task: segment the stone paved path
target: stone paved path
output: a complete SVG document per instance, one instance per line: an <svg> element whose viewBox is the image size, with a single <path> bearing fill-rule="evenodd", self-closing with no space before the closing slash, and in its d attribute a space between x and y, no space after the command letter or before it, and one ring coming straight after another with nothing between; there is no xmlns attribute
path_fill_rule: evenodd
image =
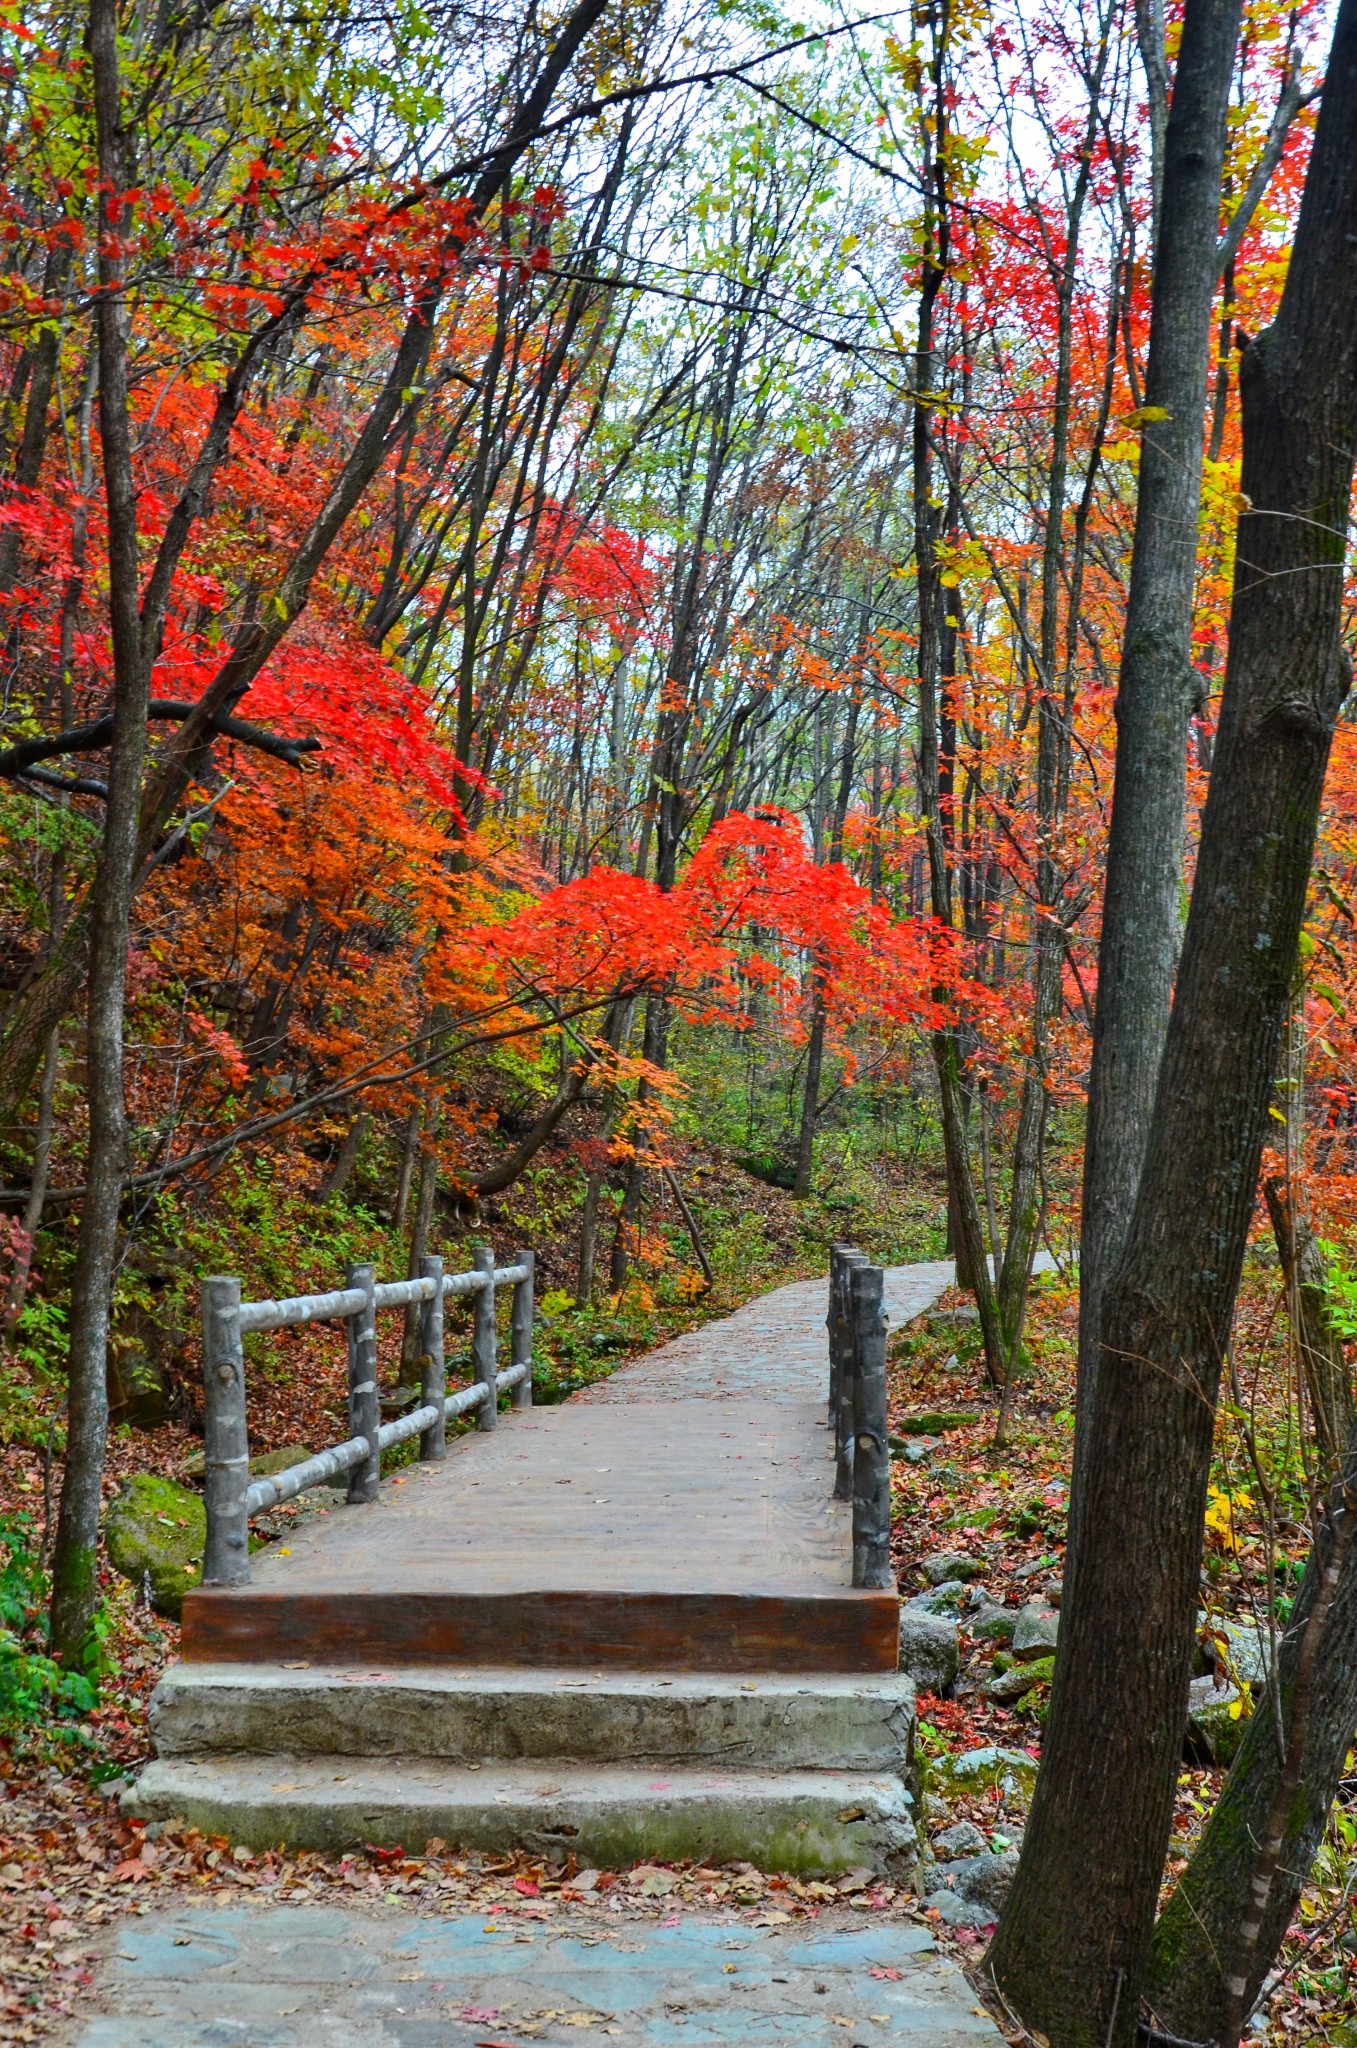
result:
<svg viewBox="0 0 1357 2048"><path fill-rule="evenodd" d="M843 1912L794 1927L760 1928L737 1919L671 1915L664 1923L579 1914L547 1924L472 1916L443 1919L361 1909L243 1906L158 1912L122 1923L101 1987L104 2012L84 2025L78 2048L479 2048L574 2042L578 2048L718 2048L999 2048L1001 2037L954 1966L935 1954L931 1936L916 1924Z"/></svg>
<svg viewBox="0 0 1357 2048"><path fill-rule="evenodd" d="M704 1398L746 1400L756 1397L789 1402L827 1399L826 1280L819 1278L783 1286L754 1300L721 1321L707 1324L627 1365L575 1398L582 1401L685 1400ZM886 1268L885 1310L894 1328L925 1312L952 1283L954 1268L950 1260Z"/></svg>
<svg viewBox="0 0 1357 2048"><path fill-rule="evenodd" d="M66 2036L74 2048L413 2048L521 2048L532 2042L580 2048L723 2048L999 2048L1001 2036L925 1929L901 1916L828 1909L814 1922L760 1927L734 1914L677 1914L644 1920L602 1908L534 1922L525 1915L437 1917L378 1908L245 1903L159 1908L117 1924L95 1992L96 2012ZM825 1285L818 1279L782 1288L622 1369L581 1398L594 1402L683 1402L701 1398L804 1404L826 1396ZM929 1308L953 1277L950 1261L888 1269L885 1305L896 1326Z"/></svg>

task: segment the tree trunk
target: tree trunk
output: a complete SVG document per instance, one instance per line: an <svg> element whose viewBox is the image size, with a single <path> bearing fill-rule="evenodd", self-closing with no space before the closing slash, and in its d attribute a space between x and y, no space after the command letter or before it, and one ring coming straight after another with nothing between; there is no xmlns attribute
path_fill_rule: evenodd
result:
<svg viewBox="0 0 1357 2048"><path fill-rule="evenodd" d="M948 27L936 26L930 74L934 100L930 160L924 168L925 210L912 420L914 541L917 586L919 706L918 795L925 831L931 913L946 928L954 924L939 724L944 593L938 556L939 514L934 481L933 435L940 373L936 336L937 303L949 262L950 210L948 140L949 96L947 68ZM933 1033L931 1044L939 1091L948 1192L949 1238L959 1283L973 1290L978 1308L988 1375L997 1387L1003 1380L1002 1342L968 1147L964 1049L961 1032L954 1028Z"/></svg>
<svg viewBox="0 0 1357 2048"><path fill-rule="evenodd" d="M807 1048L807 1057L801 1116L792 1190L793 1199L805 1200L811 1192L815 1138L823 1064L826 1017L821 971L817 967L812 970L813 998L812 1022Z"/></svg>
<svg viewBox="0 0 1357 2048"><path fill-rule="evenodd" d="M579 1306L587 1308L593 1299L598 1243L598 1221L605 1176L602 1171L594 1171L587 1175L582 1215L576 1287L576 1301Z"/></svg>
<svg viewBox="0 0 1357 2048"><path fill-rule="evenodd" d="M317 1203L324 1203L341 1192L349 1179L371 1120L369 1113L365 1111L359 1113L350 1124L333 1161L323 1177L314 1198Z"/></svg>
<svg viewBox="0 0 1357 2048"><path fill-rule="evenodd" d="M1333 1475L1357 1418L1351 1380L1341 1339L1335 1334L1328 1317L1328 1278L1323 1255L1302 1201L1294 1200L1283 1177L1271 1176L1264 1183L1264 1192L1284 1273L1289 1308L1324 1477Z"/></svg>
<svg viewBox="0 0 1357 2048"><path fill-rule="evenodd" d="M638 1153L631 1160L626 1177L610 1258L610 1287L616 1294L626 1285L634 1236L640 1215L644 1192L645 1167ZM667 1000L661 995L653 995L647 1001L642 1042L643 1057L653 1067L662 1068L666 1061L669 1013ZM643 1073L637 1085L636 1102L639 1109L650 1096L649 1085Z"/></svg>
<svg viewBox="0 0 1357 2048"><path fill-rule="evenodd" d="M437 1189L438 1164L432 1130L420 1156L418 1186L407 1270L409 1278L418 1277L421 1261L428 1249L434 1215ZM422 1304L412 1303L406 1307L401 1356L401 1373L403 1382L416 1370L420 1351Z"/></svg>
<svg viewBox="0 0 1357 2048"><path fill-rule="evenodd" d="M989 1958L997 1981L1017 2013L1067 2048L1129 2043L1136 2022L1173 1807L1190 1673L1215 1402L1242 1264L1303 916L1325 770L1350 671L1340 643L1342 576L1357 433L1357 0L1343 0L1285 288L1275 324L1245 351L1241 369L1244 450L1233 608L1220 728L1178 984L1134 1213L1101 1316L1102 1363L1085 1423L1089 1512L1067 1564L1054 1686L1043 1760L1019 1867ZM1188 6L1179 91L1197 25Z"/></svg>
<svg viewBox="0 0 1357 2048"><path fill-rule="evenodd" d="M1357 1723L1357 1546L1349 1539L1340 1559L1335 1559L1335 1527L1342 1528L1343 1489L1336 1483L1279 1649L1279 1702L1261 1693L1208 1824L1155 1929L1147 1996L1154 2013L1172 2030L1198 2041L1222 2041L1231 2004L1250 2010L1293 1915L1339 1787ZM1266 1841L1286 1767L1278 1743L1278 1725L1286 1732L1290 1776L1296 1780L1276 1868L1251 1956L1243 1963L1243 1993L1229 1990L1242 1928L1257 1905L1255 1878L1259 1844ZM1319 1644L1303 1727L1296 1726L1296 1687L1306 1628L1327 1567L1337 1564L1337 1576ZM1351 1522L1357 1485L1356 1428L1346 1441L1347 1519Z"/></svg>
<svg viewBox="0 0 1357 2048"><path fill-rule="evenodd" d="M67 1447L53 1564L51 1635L56 1654L68 1664L84 1661L97 1600L97 1550L108 1417L106 1373L108 1331L126 1153L123 1034L129 918L136 871L142 769L145 753L150 667L143 657L138 609L138 545L127 382L128 315L122 250L127 145L122 123L115 0L91 0L88 33L101 185L100 292L96 305L99 359L99 405L109 552L109 598L114 668L113 721L105 821L92 895L87 1041L89 1144L86 1184L72 1288L69 1349Z"/></svg>
<svg viewBox="0 0 1357 2048"><path fill-rule="evenodd" d="M1032 1047L1025 1068L1013 1159L1008 1225L1002 1266L996 1269L997 1313L1004 1354L1005 1420L1021 1346L1032 1271L1045 1210L1044 1156L1050 1103L1049 1064L1050 1029L1060 1011L1066 936L1066 881L1057 856L1058 838L1068 804L1070 741L1076 690L1074 677L1080 560L1073 571L1063 676L1060 655L1060 609L1073 367L1073 317L1082 225L1101 110L1101 91L1111 45L1112 9L1103 16L1097 61L1089 80L1083 146L1066 213L1064 245L1057 277L1057 331L1051 455L1043 538L1037 691L1036 853L1032 995ZM1076 519L1076 557L1084 540Z"/></svg>
<svg viewBox="0 0 1357 2048"><path fill-rule="evenodd" d="M1159 229L1154 254L1151 323L1134 540L1118 695L1116 767L1106 869L1086 1132L1080 1256L1080 1339L1069 1550L1079 1545L1088 1440L1100 1363L1098 1332L1102 1294L1125 1239L1144 1156L1180 944L1180 893L1188 727L1200 690L1190 658L1201 474L1228 101L1239 33L1241 0L1187 0L1165 147Z"/></svg>
<svg viewBox="0 0 1357 2048"><path fill-rule="evenodd" d="M397 1189L393 1212L393 1228L399 1236L405 1230L418 1146L420 1111L416 1103L408 1112L402 1136L402 1147Z"/></svg>

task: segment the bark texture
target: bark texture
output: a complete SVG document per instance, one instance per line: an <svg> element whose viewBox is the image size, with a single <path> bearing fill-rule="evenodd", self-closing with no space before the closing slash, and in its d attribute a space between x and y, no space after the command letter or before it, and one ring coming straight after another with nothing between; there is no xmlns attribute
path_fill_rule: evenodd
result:
<svg viewBox="0 0 1357 2048"><path fill-rule="evenodd" d="M98 307L99 401L109 553L109 600L114 666L113 727L105 821L92 895L87 1038L89 1129L87 1181L72 1286L68 1371L67 1449L53 1562L51 1637L57 1656L72 1664L83 1660L97 1598L96 1561L108 1412L106 1357L127 1141L123 1067L123 1030L129 917L134 884L149 690L149 663L144 660L139 616L136 504L128 407L127 348L129 322L121 247L127 152L121 109L115 0L91 0L88 34L101 182Z"/></svg>
<svg viewBox="0 0 1357 2048"><path fill-rule="evenodd" d="M1116 711L1117 753L1101 934L1086 1135L1080 1256L1081 1294L1079 1383L1069 1544L1078 1545L1089 1426L1099 1366L1098 1325L1103 1290L1120 1253L1136 1195L1167 1024L1180 938L1180 893L1188 727L1201 693L1190 655L1203 444L1227 111L1241 12L1240 0L1187 0L1164 150L1160 224L1156 242L1136 524ZM1149 35L1162 48L1162 13L1151 7Z"/></svg>
<svg viewBox="0 0 1357 2048"><path fill-rule="evenodd" d="M1340 644L1342 578L1357 429L1357 0L1343 1L1287 282L1276 323L1244 352L1242 498L1231 631L1219 736L1177 989L1134 1212L1101 1312L1101 1364L1084 1419L1088 1514L1068 1564L1049 1728L1023 1854L989 1960L1016 2011L1063 2048L1130 2042L1146 1973L1185 1720L1214 1409L1253 1203L1306 897L1324 773L1351 670Z"/></svg>

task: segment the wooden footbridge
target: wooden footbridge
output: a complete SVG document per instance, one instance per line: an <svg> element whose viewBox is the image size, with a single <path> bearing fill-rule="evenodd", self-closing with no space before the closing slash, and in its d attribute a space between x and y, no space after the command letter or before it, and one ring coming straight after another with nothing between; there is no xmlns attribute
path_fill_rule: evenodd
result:
<svg viewBox="0 0 1357 2048"><path fill-rule="evenodd" d="M740 1856L781 1868L903 1867L913 1861L911 1685L897 1670L898 1598L890 1570L885 1320L920 1312L950 1279L950 1266L880 1270L846 1247L836 1249L828 1294L813 1282L787 1288L640 1361L561 1407L531 1406L532 1257L498 1267L487 1249L460 1275L428 1258L417 1279L378 1286L369 1267L353 1267L343 1290L286 1302L246 1303L232 1278L204 1283L208 1538L203 1586L185 1598L181 1662L163 1678L151 1710L158 1754L127 1799L147 1819L177 1814L256 1845L445 1841L476 1849L521 1844L600 1865L648 1856ZM342 1318L349 1347L349 1438L292 1470L251 1482L245 1424L245 1332ZM423 1322L420 1405L398 1421L381 1424L376 1365L376 1315L417 1302ZM249 1517L346 1473L349 1502L250 1557ZM472 1384L448 1391L443 1352L443 1305L460 1294L474 1298ZM382 1479L382 1452L416 1435L420 1461ZM496 1301L511 1290L508 1363L500 1367ZM448 1439L454 1417L474 1417L475 1429Z"/></svg>

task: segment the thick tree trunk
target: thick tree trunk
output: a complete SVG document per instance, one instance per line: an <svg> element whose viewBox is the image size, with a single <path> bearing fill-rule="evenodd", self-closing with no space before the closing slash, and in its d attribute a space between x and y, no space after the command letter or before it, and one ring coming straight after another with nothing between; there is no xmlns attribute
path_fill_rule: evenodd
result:
<svg viewBox="0 0 1357 2048"><path fill-rule="evenodd" d="M1200 690L1190 657L1201 473L1228 100L1239 33L1241 0L1187 0L1163 158L1162 208L1154 255L1151 325L1132 563L1118 695L1116 769L1107 858L1086 1134L1080 1255L1080 1351L1070 1549L1079 1545L1088 1443L1101 1355L1098 1334L1102 1294L1125 1239L1145 1151L1178 954L1187 733Z"/></svg>
<svg viewBox="0 0 1357 2048"><path fill-rule="evenodd" d="M87 1045L89 1141L86 1187L72 1288L68 1368L67 1446L52 1575L51 1635L56 1654L70 1664L84 1660L97 1599L97 1550L108 1417L106 1378L107 1344L127 1140L124 1100L123 1029L129 920L136 873L142 772L146 741L149 664L143 657L138 609L138 546L127 383L128 314L121 251L127 154L120 99L116 0L91 0L88 35L101 182L98 324L100 422L109 549L109 593L114 675L113 730L105 821L92 897Z"/></svg>
<svg viewBox="0 0 1357 2048"><path fill-rule="evenodd" d="M1050 1719L1024 1850L989 1958L997 1981L1021 2017L1066 2048L1128 2043L1136 2021L1173 1806L1190 1672L1215 1401L1248 1231L1303 914L1326 763L1350 671L1340 641L1342 578L1357 432L1357 0L1343 0L1286 285L1275 325L1245 350L1241 376L1244 448L1234 599L1220 729L1175 1000L1134 1213L1101 1314L1102 1362L1085 1421L1088 1514L1068 1565Z"/></svg>

